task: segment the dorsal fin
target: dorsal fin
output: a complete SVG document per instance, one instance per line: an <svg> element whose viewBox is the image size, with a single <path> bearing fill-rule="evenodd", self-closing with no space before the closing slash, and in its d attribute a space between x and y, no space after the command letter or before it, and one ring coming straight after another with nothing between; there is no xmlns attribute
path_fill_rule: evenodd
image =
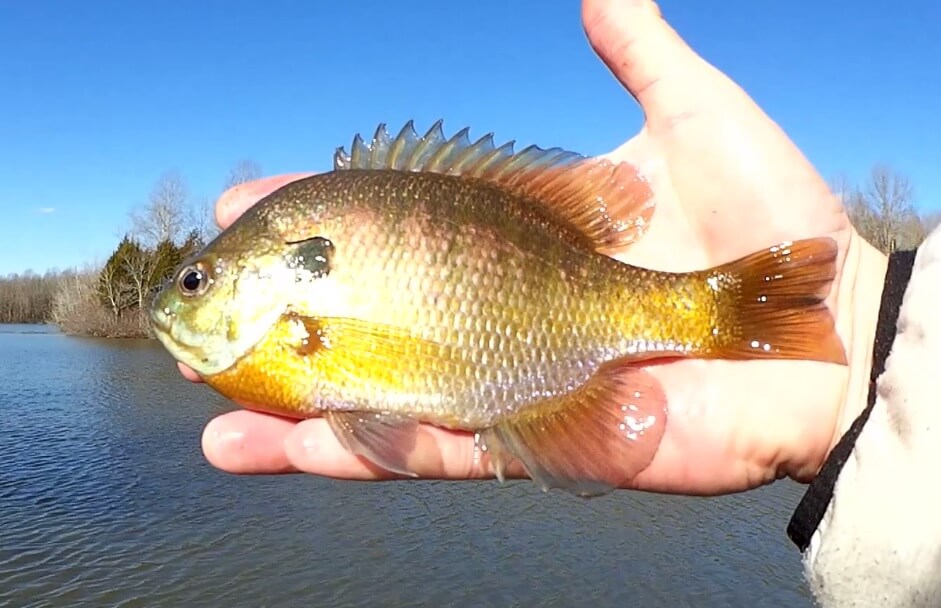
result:
<svg viewBox="0 0 941 608"><path fill-rule="evenodd" d="M557 147L545 149L532 145L518 152L514 151L514 140L495 147L492 132L472 143L466 127L448 139L444 135L440 119L424 135L419 137L410 119L395 137L390 136L385 124L380 124L368 145L359 134L355 135L349 155L341 146L334 155L334 170L383 169L436 173L481 179L542 204L558 218L571 224L591 239L599 251L610 254L633 243L645 233L654 209L650 187L633 166L604 159L589 158Z"/></svg>

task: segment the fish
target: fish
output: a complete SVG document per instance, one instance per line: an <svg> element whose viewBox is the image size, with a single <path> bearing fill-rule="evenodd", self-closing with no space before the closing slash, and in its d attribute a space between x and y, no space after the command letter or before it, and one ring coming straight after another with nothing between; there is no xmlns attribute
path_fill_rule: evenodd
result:
<svg viewBox="0 0 941 608"><path fill-rule="evenodd" d="M492 133L471 141L468 127L447 138L440 120L420 136L410 120L394 135L381 123L369 141L357 133L349 151L336 148L332 170L294 181L264 197L197 253L184 261L154 299L149 316L156 337L175 359L193 369L212 389L248 409L299 419L323 417L343 448L372 464L400 476L415 476L408 463L421 423L473 433L478 451L501 482L515 460L545 492L555 488L585 497L601 496L631 481L652 463L669 421L667 393L647 367L651 362L690 358L739 360L798 359L845 366L846 353L825 300L836 272L837 245L829 236L782 242L711 268L672 273L630 265L616 257L644 236L655 219L656 198L648 181L632 164L531 145L518 151L513 140L497 146Z"/></svg>

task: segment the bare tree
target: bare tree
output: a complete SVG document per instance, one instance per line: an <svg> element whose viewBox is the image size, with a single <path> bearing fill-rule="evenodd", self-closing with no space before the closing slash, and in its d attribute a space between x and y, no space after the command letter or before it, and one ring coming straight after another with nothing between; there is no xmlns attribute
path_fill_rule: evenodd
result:
<svg viewBox="0 0 941 608"><path fill-rule="evenodd" d="M865 194L867 204L878 219L876 234L877 246L888 252L896 250L900 244L906 224L911 223L911 219L916 216L912 202L913 198L913 188L907 177L893 171L888 166L878 165L872 169L869 186Z"/></svg>
<svg viewBox="0 0 941 608"><path fill-rule="evenodd" d="M195 230L201 238L202 242L207 243L217 236L220 230L215 218L215 201L207 197L192 205L187 216L187 224L190 230ZM262 178L262 168L256 161L249 159L244 159L237 162L230 170L223 184L223 192L238 185Z"/></svg>
<svg viewBox="0 0 941 608"><path fill-rule="evenodd" d="M51 313L51 321L68 333L83 333L83 323L87 322L92 313L96 314L103 309L98 303L98 272L96 268L88 267L81 271L77 271L65 277L60 282L54 300Z"/></svg>
<svg viewBox="0 0 941 608"><path fill-rule="evenodd" d="M188 194L186 183L177 172L167 172L160 177L154 186L145 205L131 214L133 231L143 244L152 247L163 241L178 242L183 234L187 218L186 203Z"/></svg>
<svg viewBox="0 0 941 608"><path fill-rule="evenodd" d="M837 173L830 181L829 185L832 193L844 206L848 206L851 197L854 191L854 187L847 176L842 173Z"/></svg>
<svg viewBox="0 0 941 608"><path fill-rule="evenodd" d="M227 190L233 187L241 184L259 179L262 175L261 166L255 161L248 159L244 159L237 162L230 171L224 183L223 190Z"/></svg>
<svg viewBox="0 0 941 608"><path fill-rule="evenodd" d="M52 302L62 274L57 272L46 272L43 276L28 270L20 274L12 274L5 277L0 277L0 323L38 323L47 321L52 308Z"/></svg>
<svg viewBox="0 0 941 608"><path fill-rule="evenodd" d="M156 274L161 261L150 251L139 249L128 253L122 261L122 266L129 285L130 296L134 307L138 310L145 310L149 305Z"/></svg>
<svg viewBox="0 0 941 608"><path fill-rule="evenodd" d="M203 243L207 243L213 239L220 231L215 219L215 202L208 198L203 198L200 202L193 205L190 210L188 224L192 230L196 231Z"/></svg>
<svg viewBox="0 0 941 608"><path fill-rule="evenodd" d="M98 291L100 298L109 309L112 315L119 316L123 310L129 306L131 295L129 283L121 280L120 266L117 264L109 264L102 267L99 278Z"/></svg>
<svg viewBox="0 0 941 608"><path fill-rule="evenodd" d="M871 170L868 181L864 188L844 188L844 201L852 222L861 235L876 247L888 254L900 248L908 248L917 246L927 233L924 222L914 208L914 190L908 177L884 165L876 165Z"/></svg>
<svg viewBox="0 0 941 608"><path fill-rule="evenodd" d="M843 202L851 221L861 235L867 240L875 245L878 241L877 235L879 231L879 219L876 213L869 205L864 194L854 185L851 189L843 192L842 197Z"/></svg>

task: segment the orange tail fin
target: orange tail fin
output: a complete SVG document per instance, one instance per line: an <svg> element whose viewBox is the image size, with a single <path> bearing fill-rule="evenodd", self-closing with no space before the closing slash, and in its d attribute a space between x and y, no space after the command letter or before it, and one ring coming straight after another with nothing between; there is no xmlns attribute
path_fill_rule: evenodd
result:
<svg viewBox="0 0 941 608"><path fill-rule="evenodd" d="M783 243L718 267L707 273L708 281L719 293L720 321L714 354L722 358L737 359L801 359L846 364L846 354L832 316L824 301L836 275L837 244L831 238L816 238Z"/></svg>

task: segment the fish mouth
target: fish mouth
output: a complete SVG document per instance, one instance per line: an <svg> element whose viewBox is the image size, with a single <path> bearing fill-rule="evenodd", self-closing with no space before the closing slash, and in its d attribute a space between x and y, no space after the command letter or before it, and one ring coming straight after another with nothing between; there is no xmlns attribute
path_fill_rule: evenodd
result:
<svg viewBox="0 0 941 608"><path fill-rule="evenodd" d="M169 334L172 326L172 317L166 309L158 307L154 307L150 309L149 318L154 329L159 332Z"/></svg>

